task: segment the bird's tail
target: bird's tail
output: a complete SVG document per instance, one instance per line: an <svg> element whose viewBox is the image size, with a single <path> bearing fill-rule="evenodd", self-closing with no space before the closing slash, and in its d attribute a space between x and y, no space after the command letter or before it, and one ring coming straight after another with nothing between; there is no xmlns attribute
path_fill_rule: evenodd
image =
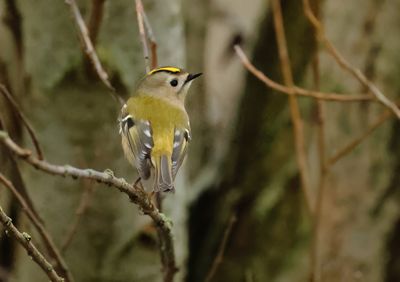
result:
<svg viewBox="0 0 400 282"><path fill-rule="evenodd" d="M163 155L159 156L161 157L156 158L155 163L155 174L154 191L157 192L161 191L162 192L174 192L173 177L172 179L171 159L167 157L169 156Z"/></svg>

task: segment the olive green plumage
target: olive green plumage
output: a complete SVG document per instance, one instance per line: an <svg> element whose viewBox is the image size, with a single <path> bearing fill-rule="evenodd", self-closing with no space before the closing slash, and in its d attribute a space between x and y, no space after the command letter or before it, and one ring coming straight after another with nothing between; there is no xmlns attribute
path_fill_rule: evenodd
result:
<svg viewBox="0 0 400 282"><path fill-rule="evenodd" d="M146 75L139 84L134 94L121 109L120 128L124 152L129 161L138 169L139 175L143 180L151 180L153 191L174 191L173 181L177 172L183 161L190 138L190 127L189 118L184 105L187 92L193 79L201 74L192 75L180 69L173 67L164 67L153 70Z"/></svg>

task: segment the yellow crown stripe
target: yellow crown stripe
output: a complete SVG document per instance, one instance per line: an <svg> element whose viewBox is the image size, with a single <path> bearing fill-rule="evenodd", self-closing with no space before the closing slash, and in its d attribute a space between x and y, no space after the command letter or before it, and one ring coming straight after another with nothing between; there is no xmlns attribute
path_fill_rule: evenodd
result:
<svg viewBox="0 0 400 282"><path fill-rule="evenodd" d="M157 68L152 70L147 74L150 75L151 75L157 72L164 71L175 73L177 73L181 72L181 69L174 67L159 67L161 68Z"/></svg>

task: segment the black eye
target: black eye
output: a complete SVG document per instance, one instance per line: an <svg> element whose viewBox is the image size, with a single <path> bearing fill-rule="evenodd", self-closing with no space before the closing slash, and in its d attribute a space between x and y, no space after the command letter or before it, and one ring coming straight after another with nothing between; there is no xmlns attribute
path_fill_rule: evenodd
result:
<svg viewBox="0 0 400 282"><path fill-rule="evenodd" d="M170 85L174 87L176 87L178 84L178 80L176 79L174 79L170 81Z"/></svg>

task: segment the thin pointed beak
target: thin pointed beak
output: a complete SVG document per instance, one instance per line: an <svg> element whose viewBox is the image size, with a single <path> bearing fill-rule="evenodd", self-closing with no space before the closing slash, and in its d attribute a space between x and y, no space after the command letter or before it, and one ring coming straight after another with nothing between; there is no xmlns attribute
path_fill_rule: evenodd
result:
<svg viewBox="0 0 400 282"><path fill-rule="evenodd" d="M185 83L187 83L192 80L202 75L202 73L199 73L195 74L190 74L188 75L186 81L185 79Z"/></svg>

